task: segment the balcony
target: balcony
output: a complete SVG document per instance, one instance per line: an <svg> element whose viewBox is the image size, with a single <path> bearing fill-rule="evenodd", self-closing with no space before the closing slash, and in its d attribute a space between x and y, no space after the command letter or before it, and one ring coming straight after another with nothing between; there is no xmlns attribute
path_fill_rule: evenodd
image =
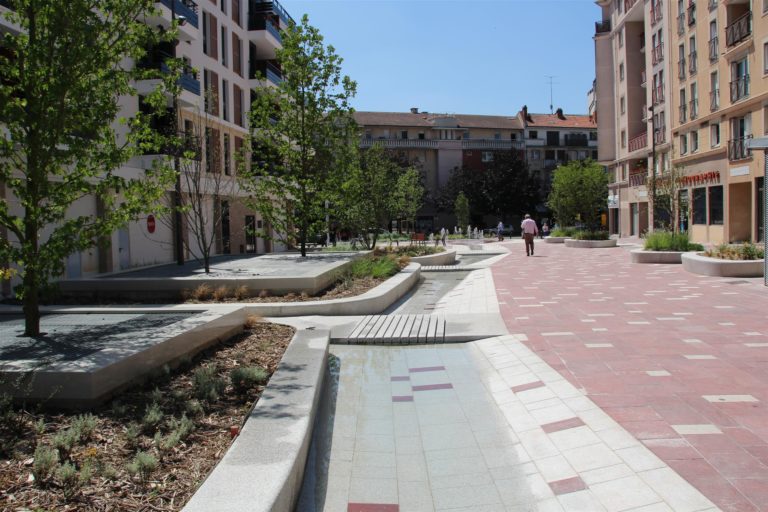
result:
<svg viewBox="0 0 768 512"><path fill-rule="evenodd" d="M691 0L691 2L687 10L688 20L688 26L693 26L696 22L696 6L694 2L696 0Z"/></svg>
<svg viewBox="0 0 768 512"><path fill-rule="evenodd" d="M648 141L647 132L644 132L639 135L629 140L628 149L630 153L647 147Z"/></svg>
<svg viewBox="0 0 768 512"><path fill-rule="evenodd" d="M640 83L641 87L645 87L647 83L647 75L645 70L644 70L642 71L641 72L641 79Z"/></svg>
<svg viewBox="0 0 768 512"><path fill-rule="evenodd" d="M683 103L679 107L679 124L683 124L688 121L687 120L687 105Z"/></svg>
<svg viewBox="0 0 768 512"><path fill-rule="evenodd" d="M282 22L288 25L295 24L294 20L277 0L268 1L262 0L249 0L249 15L258 13L263 15L266 14L270 14L278 16Z"/></svg>
<svg viewBox="0 0 768 512"><path fill-rule="evenodd" d="M685 21L685 13L680 13L677 17L677 31L678 35L684 35L686 26Z"/></svg>
<svg viewBox="0 0 768 512"><path fill-rule="evenodd" d="M595 32L598 36L600 34L611 33L611 21L612 20L608 19L595 23Z"/></svg>
<svg viewBox="0 0 768 512"><path fill-rule="evenodd" d="M273 24L274 23L262 15L257 13L249 13L249 17L248 30L257 32L264 31L268 34L271 35L274 40L273 45L282 45L282 37L279 29Z"/></svg>
<svg viewBox="0 0 768 512"><path fill-rule="evenodd" d="M696 51L692 51L689 55L689 73L692 75L696 73L697 71L697 53Z"/></svg>
<svg viewBox="0 0 768 512"><path fill-rule="evenodd" d="M661 0L657 0L654 2L652 4L650 15L650 19L651 25L654 25L663 19L663 15L662 4Z"/></svg>
<svg viewBox="0 0 768 512"><path fill-rule="evenodd" d="M751 157L751 151L748 147L747 141L753 137L750 135L740 138L732 139L728 141L728 155L729 161L735 161L747 159Z"/></svg>
<svg viewBox="0 0 768 512"><path fill-rule="evenodd" d="M136 64L137 69L150 70L157 70L164 74L171 72L166 61L172 58L168 44L162 44L149 50L143 59L139 60ZM191 69L184 69L179 77L177 84L184 90L188 91L196 96L200 96L201 92L200 82L195 72ZM159 79L139 80L137 91L141 94L145 94L154 89L159 83ZM184 101L184 97L179 99Z"/></svg>
<svg viewBox="0 0 768 512"><path fill-rule="evenodd" d="M193 0L160 0L155 3L160 3L169 9L174 10L177 17L183 17L185 21L197 29L199 23L198 14L198 6Z"/></svg>
<svg viewBox="0 0 768 512"><path fill-rule="evenodd" d="M264 78L269 82L275 85L279 85L282 81L282 72L280 68L268 60L252 60L249 65L249 79L253 80L258 78L256 77Z"/></svg>
<svg viewBox="0 0 768 512"><path fill-rule="evenodd" d="M565 134L564 139L564 145L570 147L586 147L589 145L588 138L586 134Z"/></svg>
<svg viewBox="0 0 768 512"><path fill-rule="evenodd" d="M642 173L638 173L634 174L630 174L629 177L628 183L630 187L636 187L645 186L647 179L647 175Z"/></svg>
<svg viewBox="0 0 768 512"><path fill-rule="evenodd" d="M731 47L745 40L751 36L752 32L752 16L751 12L748 12L726 27L726 43L727 47Z"/></svg>
<svg viewBox="0 0 768 512"><path fill-rule="evenodd" d="M629 11L634 5L637 1L638 0L624 0L624 11L625 13Z"/></svg>
<svg viewBox="0 0 768 512"><path fill-rule="evenodd" d="M662 84L661 86L657 86L652 95L653 104L656 105L663 103L665 101L664 94L664 89Z"/></svg>
<svg viewBox="0 0 768 512"><path fill-rule="evenodd" d="M666 129L664 125L662 125L657 129L655 130L654 134L654 138L655 144L661 144L665 142L666 142Z"/></svg>
<svg viewBox="0 0 768 512"><path fill-rule="evenodd" d="M379 144L386 148L416 148L437 149L438 145L438 140L420 139L384 139L362 138L360 142L360 148L370 148L375 144ZM494 141L497 142L506 142L504 141ZM471 141L463 141L467 143ZM513 141L505 141L508 142L515 142Z"/></svg>
<svg viewBox="0 0 768 512"><path fill-rule="evenodd" d="M698 101L697 99L693 99L689 101L690 116L690 120L695 120L698 116Z"/></svg>
<svg viewBox="0 0 768 512"><path fill-rule="evenodd" d="M514 140L482 139L474 139L472 140L462 140L462 149L469 150L475 149L480 150L521 150L525 149L523 142Z"/></svg>
<svg viewBox="0 0 768 512"><path fill-rule="evenodd" d="M664 59L663 51L663 47L662 45L658 45L652 49L652 61L653 65L655 65L663 61Z"/></svg>
<svg viewBox="0 0 768 512"><path fill-rule="evenodd" d="M678 64L678 76L680 80L684 80L686 77L686 60L684 56L681 56L679 61Z"/></svg>
<svg viewBox="0 0 768 512"><path fill-rule="evenodd" d="M710 92L710 106L712 112L716 111L719 107L719 89L716 89Z"/></svg>
<svg viewBox="0 0 768 512"><path fill-rule="evenodd" d="M710 62L718 61L719 53L718 36L714 36L713 38L709 40L709 58Z"/></svg>
<svg viewBox="0 0 768 512"><path fill-rule="evenodd" d="M730 95L731 103L734 103L748 96L749 94L749 75L744 75L730 82Z"/></svg>
<svg viewBox="0 0 768 512"><path fill-rule="evenodd" d="M710 12L716 9L718 4L717 0L708 0L708 8Z"/></svg>

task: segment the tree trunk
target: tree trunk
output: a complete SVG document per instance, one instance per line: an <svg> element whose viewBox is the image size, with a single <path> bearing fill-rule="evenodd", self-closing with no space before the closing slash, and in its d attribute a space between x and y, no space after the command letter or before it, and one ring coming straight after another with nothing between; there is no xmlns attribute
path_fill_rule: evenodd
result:
<svg viewBox="0 0 768 512"><path fill-rule="evenodd" d="M24 335L31 337L40 337L39 289L37 275L36 271L28 266L26 266L23 281L24 294L23 305L23 310L25 318L25 326Z"/></svg>
<svg viewBox="0 0 768 512"><path fill-rule="evenodd" d="M210 256L209 251L204 251L204 257L203 255L205 273L208 274L210 273Z"/></svg>

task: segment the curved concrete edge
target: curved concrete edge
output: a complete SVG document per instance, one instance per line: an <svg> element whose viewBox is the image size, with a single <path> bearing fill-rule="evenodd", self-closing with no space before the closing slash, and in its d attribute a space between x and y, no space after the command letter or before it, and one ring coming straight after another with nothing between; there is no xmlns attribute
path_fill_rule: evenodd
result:
<svg viewBox="0 0 768 512"><path fill-rule="evenodd" d="M762 277L764 274L764 260L750 260L746 261L717 259L705 256L701 253L690 252L682 254L682 263L685 270L692 273L703 275L721 277Z"/></svg>
<svg viewBox="0 0 768 512"><path fill-rule="evenodd" d="M374 288L358 296L346 298L320 301L273 303L243 303L244 307L249 314L255 314L267 317L285 317L319 315L342 316L349 316L379 314L407 293L419 282L421 265L412 262L397 274Z"/></svg>
<svg viewBox="0 0 768 512"><path fill-rule="evenodd" d="M575 248L584 248L588 249L597 248L606 248L617 247L617 240L613 239L605 240L577 240L568 238L570 239L566 239L564 243L566 247Z"/></svg>
<svg viewBox="0 0 768 512"><path fill-rule="evenodd" d="M544 243L559 244L564 243L567 238L568 240L568 237L559 237L549 236L544 239Z"/></svg>
<svg viewBox="0 0 768 512"><path fill-rule="evenodd" d="M411 257L410 261L414 263L418 263L423 266L442 265L451 265L455 264L457 251L455 249L429 255L415 257Z"/></svg>
<svg viewBox="0 0 768 512"><path fill-rule="evenodd" d="M630 251L631 259L631 263L644 264L678 264L682 263L681 257L684 252L672 251L653 251L642 249L635 249Z"/></svg>
<svg viewBox="0 0 768 512"><path fill-rule="evenodd" d="M329 330L301 330L295 335L261 397L253 409L241 431L222 459L184 507L182 512L289 512L293 511L300 492L316 414L326 372L330 335Z"/></svg>

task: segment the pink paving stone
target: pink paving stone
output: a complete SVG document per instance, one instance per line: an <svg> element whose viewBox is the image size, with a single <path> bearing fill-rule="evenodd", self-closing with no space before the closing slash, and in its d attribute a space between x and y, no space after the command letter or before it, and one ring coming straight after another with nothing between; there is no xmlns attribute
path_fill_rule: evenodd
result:
<svg viewBox="0 0 768 512"><path fill-rule="evenodd" d="M541 428L548 434L568 429L584 426L585 424L579 417L575 417L568 419L559 421L542 425Z"/></svg>
<svg viewBox="0 0 768 512"><path fill-rule="evenodd" d="M410 373L425 372L440 371L445 370L445 366L433 366L431 367L424 367L410 368L409 371Z"/></svg>
<svg viewBox="0 0 768 512"><path fill-rule="evenodd" d="M549 482L548 483L555 495L559 495L576 492L588 488L580 477L576 476L571 478L557 481Z"/></svg>
<svg viewBox="0 0 768 512"><path fill-rule="evenodd" d="M768 511L768 479L758 479L748 478L746 479L737 479L732 481L735 487L739 490L758 507L759 511Z"/></svg>
<svg viewBox="0 0 768 512"><path fill-rule="evenodd" d="M414 400L413 396L393 396L392 399L393 402L413 402Z"/></svg>
<svg viewBox="0 0 768 512"><path fill-rule="evenodd" d="M643 444L659 457L665 460L680 460L701 459L702 455L694 448L690 445L686 439L677 438L675 439L650 439L643 441Z"/></svg>
<svg viewBox="0 0 768 512"><path fill-rule="evenodd" d="M361 503L349 503L348 505L347 512L399 512L399 504L383 504Z"/></svg>
<svg viewBox="0 0 768 512"><path fill-rule="evenodd" d="M451 383L445 383L441 384L436 384L424 385L412 386L412 389L414 392L419 391L439 390L444 389L452 389L453 387Z"/></svg>
<svg viewBox="0 0 768 512"><path fill-rule="evenodd" d="M392 376L390 380L393 382L405 381L409 381L411 377L407 376Z"/></svg>
<svg viewBox="0 0 768 512"><path fill-rule="evenodd" d="M532 382L515 386L514 385L511 389L514 393L518 393L524 391L525 391L542 387L546 385L541 381Z"/></svg>
<svg viewBox="0 0 768 512"><path fill-rule="evenodd" d="M639 407L623 407L605 408L604 411L610 415L614 419L619 422L626 421L655 421L663 419L651 406L641 406Z"/></svg>

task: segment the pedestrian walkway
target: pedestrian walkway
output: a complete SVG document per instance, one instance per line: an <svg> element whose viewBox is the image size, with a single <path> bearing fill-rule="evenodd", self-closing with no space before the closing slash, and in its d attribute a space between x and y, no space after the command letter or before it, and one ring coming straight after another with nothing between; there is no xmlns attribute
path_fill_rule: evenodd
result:
<svg viewBox="0 0 768 512"><path fill-rule="evenodd" d="M512 254L501 264L494 266L493 273L502 314L510 332L526 334L526 345L652 452L722 509L729 511L768 511L768 354L768 290L762 286L762 279L723 279L689 274L679 265L631 265L627 249L573 249L553 244L537 244L536 257L527 259L521 247L511 246Z"/></svg>

